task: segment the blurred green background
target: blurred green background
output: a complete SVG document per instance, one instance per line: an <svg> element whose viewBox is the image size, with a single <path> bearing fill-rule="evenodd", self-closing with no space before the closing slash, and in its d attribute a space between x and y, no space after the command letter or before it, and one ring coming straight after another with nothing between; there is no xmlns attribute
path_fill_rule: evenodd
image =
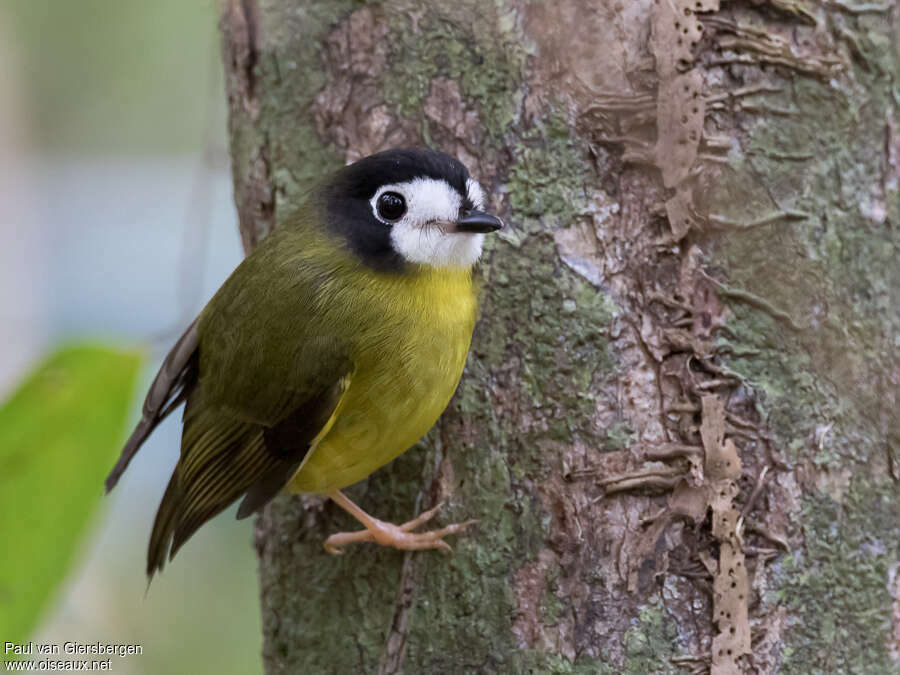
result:
<svg viewBox="0 0 900 675"><path fill-rule="evenodd" d="M166 349L242 257L231 195L215 0L0 0L0 285L0 398L6 400L44 359L62 345L85 339L130 353L142 349L147 355L128 414L127 427L136 420L142 395ZM30 637L35 641L139 643L144 655L112 660L115 673L261 673L257 586L250 521L236 522L229 511L202 529L147 591L144 569L145 547L155 510L178 452L179 426L176 414L161 426L139 454L112 496L100 500L86 534L79 538L64 581L51 594ZM60 489L47 479L3 507L37 512L60 497ZM7 428L27 427L22 405L7 408ZM49 558L62 543L48 532L42 544ZM15 565L16 551L6 542L6 563ZM113 462L90 469L102 478ZM134 368L134 358L121 358L121 368ZM83 461L97 463L96 453L84 452ZM100 400L90 389L83 394L88 401ZM116 381L130 382L125 371Z"/></svg>

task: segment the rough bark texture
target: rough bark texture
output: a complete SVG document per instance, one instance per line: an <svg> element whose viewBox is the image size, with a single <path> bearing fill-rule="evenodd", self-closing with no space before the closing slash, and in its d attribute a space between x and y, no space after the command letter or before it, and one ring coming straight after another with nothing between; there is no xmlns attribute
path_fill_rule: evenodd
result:
<svg viewBox="0 0 900 675"><path fill-rule="evenodd" d="M320 500L280 497L257 522L264 635L263 655L267 673L428 672L897 672L900 667L900 423L895 408L900 379L900 92L900 10L894 3L782 0L719 3L715 0L383 2L292 0L228 0L222 18L230 107L235 193L245 244L250 247L297 204L312 177L373 150L425 142L459 156L489 190L491 204L510 224L485 255L482 313L463 383L442 421L417 447L349 492L369 511L398 522L443 499L443 520L480 519L449 557L356 547L337 559L320 548L327 533L355 526L343 513Z"/></svg>

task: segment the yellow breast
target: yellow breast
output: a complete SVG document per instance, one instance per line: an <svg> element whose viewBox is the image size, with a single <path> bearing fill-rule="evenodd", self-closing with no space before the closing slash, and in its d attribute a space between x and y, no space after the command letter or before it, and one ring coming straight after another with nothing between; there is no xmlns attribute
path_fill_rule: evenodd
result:
<svg viewBox="0 0 900 675"><path fill-rule="evenodd" d="M430 429L448 404L458 384L467 356L476 315L476 300L469 270L427 268L414 275L364 275L345 290L347 306L365 314L362 321L354 321L360 328L354 355L355 370L328 430L310 453L288 485L288 490L295 492L322 492L343 487L359 481L406 450ZM372 299L362 306L357 302L359 298Z"/></svg>

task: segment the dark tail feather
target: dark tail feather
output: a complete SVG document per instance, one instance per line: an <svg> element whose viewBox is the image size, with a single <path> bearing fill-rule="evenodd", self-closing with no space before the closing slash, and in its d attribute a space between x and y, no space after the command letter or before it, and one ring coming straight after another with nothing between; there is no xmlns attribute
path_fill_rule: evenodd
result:
<svg viewBox="0 0 900 675"><path fill-rule="evenodd" d="M105 483L107 494L113 489L130 462L142 444L159 423L186 399L196 382L198 367L197 349L199 344L199 338L196 319L176 343L165 359L150 388L144 402L141 419L125 445L117 463L108 476Z"/></svg>
<svg viewBox="0 0 900 675"><path fill-rule="evenodd" d="M107 495L117 484L121 476L140 447L155 427L156 425L155 420L142 418L129 438L124 447L118 461L106 479L105 485Z"/></svg>
<svg viewBox="0 0 900 675"><path fill-rule="evenodd" d="M180 489L177 470L171 477L157 512L149 542L147 557L147 566L146 570L149 581L157 571L162 571L168 555L173 534L177 525L181 499Z"/></svg>

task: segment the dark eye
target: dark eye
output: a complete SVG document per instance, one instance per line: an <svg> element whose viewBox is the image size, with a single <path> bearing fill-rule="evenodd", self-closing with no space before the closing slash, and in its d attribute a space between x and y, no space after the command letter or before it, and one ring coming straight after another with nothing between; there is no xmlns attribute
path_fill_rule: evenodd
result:
<svg viewBox="0 0 900 675"><path fill-rule="evenodd" d="M385 220L390 221L394 221L400 219L406 212L406 203L403 196L395 192L385 192L379 196L376 207L379 216Z"/></svg>

